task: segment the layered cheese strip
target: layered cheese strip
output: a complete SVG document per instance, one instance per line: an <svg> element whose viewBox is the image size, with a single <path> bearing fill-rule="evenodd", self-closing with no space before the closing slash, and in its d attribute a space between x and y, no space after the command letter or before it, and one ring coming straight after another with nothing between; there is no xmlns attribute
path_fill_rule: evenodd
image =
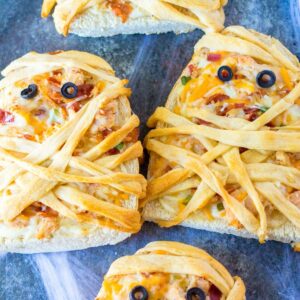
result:
<svg viewBox="0 0 300 300"><path fill-rule="evenodd" d="M157 127L148 134L145 144L151 155L149 170L148 194L143 204L157 202L173 217L167 220L158 216L150 218L162 226L171 226L181 223L194 213L201 212L207 220L226 219L229 225L239 229L244 228L249 232L258 236L261 242L265 241L269 228L277 228L289 221L300 229L300 76L299 61L279 41L254 31L237 26L227 28L221 33L206 34L197 44L193 58L172 91L165 108L159 107L147 122L150 127ZM256 81L258 74L265 70L271 71L276 77L274 85L268 88L262 88ZM229 67L233 74L231 80L220 80L217 74L222 66Z"/></svg>
<svg viewBox="0 0 300 300"><path fill-rule="evenodd" d="M86 11L91 7L96 6L101 10L111 9L117 17L121 18L123 23L128 21L133 10L138 9L142 11L145 15L149 15L161 20L165 20L188 24L207 31L218 31L222 30L225 18L223 8L227 4L227 0L127 0L62 0L58 1L54 0L44 0L42 8L42 17L47 17L56 4L55 13L59 20L59 24L58 29L61 34L67 35L71 24L78 16Z"/></svg>
<svg viewBox="0 0 300 300"><path fill-rule="evenodd" d="M241 300L245 299L245 287L241 278L231 276L224 266L203 250L192 246L176 242L162 241L150 243L143 248L137 251L134 255L122 257L114 261L105 277L102 287L96 299L99 300L117 300L134 299L131 291L137 286L142 287L147 291L148 297L141 297L135 299L142 299L157 300L162 299L169 300L194 299L193 296L187 296L188 290L195 288L202 290L207 299ZM194 297L201 300L201 297Z"/></svg>
<svg viewBox="0 0 300 300"><path fill-rule="evenodd" d="M133 163L142 153L142 147L138 139L139 118L132 114L128 100L131 90L125 87L126 81L116 78L112 69L104 60L97 56L85 52L73 51L59 52L40 54L32 52L11 63L2 73L4 77L0 82L0 217L1 223L13 228L28 227L32 218L38 218L35 237L39 239L48 238L59 228L62 218L104 226L125 232L137 232L141 227L140 216L134 200L144 196L146 180L138 172L138 163ZM62 95L62 86L68 82L77 86L77 95L70 99ZM25 99L20 96L32 84L37 88L36 95L30 99Z"/></svg>

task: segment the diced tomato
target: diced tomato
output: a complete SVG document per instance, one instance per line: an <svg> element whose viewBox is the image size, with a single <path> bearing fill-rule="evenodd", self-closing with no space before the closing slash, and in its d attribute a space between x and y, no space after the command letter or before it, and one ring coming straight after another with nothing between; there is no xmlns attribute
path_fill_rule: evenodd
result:
<svg viewBox="0 0 300 300"><path fill-rule="evenodd" d="M133 9L129 2L128 1L116 0L108 0L108 3L110 6L115 15L121 18L121 19L124 24L127 20Z"/></svg>
<svg viewBox="0 0 300 300"><path fill-rule="evenodd" d="M45 115L46 111L45 109L37 109L33 111L34 116L41 116Z"/></svg>
<svg viewBox="0 0 300 300"><path fill-rule="evenodd" d="M211 300L220 300L222 296L222 294L220 290L214 285L211 285L210 289L209 287L209 292L208 292L210 299Z"/></svg>
<svg viewBox="0 0 300 300"><path fill-rule="evenodd" d="M244 111L247 116L247 118L249 121L253 121L258 117L260 113L260 109L255 107L247 107L249 108L244 108Z"/></svg>
<svg viewBox="0 0 300 300"><path fill-rule="evenodd" d="M70 105L70 108L74 110L76 112L78 112L81 108L82 105L81 105L79 101L78 101L74 102L74 103Z"/></svg>
<svg viewBox="0 0 300 300"><path fill-rule="evenodd" d="M77 97L85 96L89 97L91 93L92 89L93 91L94 85L92 84L83 84L78 86L78 92Z"/></svg>
<svg viewBox="0 0 300 300"><path fill-rule="evenodd" d="M136 128L134 130L130 132L124 140L126 142L131 142L133 143L137 141L139 136L139 130L140 129Z"/></svg>
<svg viewBox="0 0 300 300"><path fill-rule="evenodd" d="M221 59L221 54L213 53L209 53L207 56L207 60L213 62L217 61Z"/></svg>
<svg viewBox="0 0 300 300"><path fill-rule="evenodd" d="M78 86L78 93L76 97L77 98L81 97L80 101L76 101L72 104L69 107L75 111L76 112L80 110L83 105L83 104L81 101L85 100L91 97L91 93L94 87L94 85L92 84L83 84Z"/></svg>
<svg viewBox="0 0 300 300"><path fill-rule="evenodd" d="M233 103L235 104L230 104L226 106L222 105L224 106L218 106L216 109L216 114L221 116L225 116L230 110L235 109L244 108L245 106L245 104L243 103Z"/></svg>
<svg viewBox="0 0 300 300"><path fill-rule="evenodd" d="M210 96L207 101L206 104L219 102L229 99L230 97L224 94L217 94Z"/></svg>
<svg viewBox="0 0 300 300"><path fill-rule="evenodd" d="M55 86L60 87L61 82L55 77L49 77L48 80L48 82Z"/></svg>
<svg viewBox="0 0 300 300"><path fill-rule="evenodd" d="M192 75L192 74L197 68L195 65L191 64L189 65L188 66L188 67L190 75Z"/></svg>
<svg viewBox="0 0 300 300"><path fill-rule="evenodd" d="M13 123L15 118L14 119L14 115L7 111L0 109L0 124L2 124Z"/></svg>
<svg viewBox="0 0 300 300"><path fill-rule="evenodd" d="M245 105L244 103L236 103L233 105L235 109L243 108Z"/></svg>
<svg viewBox="0 0 300 300"><path fill-rule="evenodd" d="M101 132L103 136L103 138L107 137L112 131L110 129L106 129L106 128L101 131Z"/></svg>
<svg viewBox="0 0 300 300"><path fill-rule="evenodd" d="M121 153L120 152L117 148L113 148L109 150L108 153L108 154L113 155Z"/></svg>
<svg viewBox="0 0 300 300"><path fill-rule="evenodd" d="M195 123L199 125L207 125L212 124L208 122L199 118L195 118Z"/></svg>

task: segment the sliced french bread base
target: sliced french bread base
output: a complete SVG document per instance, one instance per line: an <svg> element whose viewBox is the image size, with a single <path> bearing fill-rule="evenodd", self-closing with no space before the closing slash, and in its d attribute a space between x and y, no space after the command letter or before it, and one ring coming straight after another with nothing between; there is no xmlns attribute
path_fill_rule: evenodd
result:
<svg viewBox="0 0 300 300"><path fill-rule="evenodd" d="M122 232L102 226L93 225L82 223L78 223L74 221L63 218L60 221L61 223L59 228L50 239L38 239L34 237L34 234L31 234L27 227L18 229L4 224L0 225L0 252L29 253L53 252L79 250L88 248L116 244L130 237L131 233ZM133 160L124 164L125 169L128 173L139 174L139 163L137 159ZM136 196L131 196L129 201L124 202L124 207L134 209L138 209L138 200ZM12 233L10 237L5 236L8 232ZM122 112L126 112L125 108Z"/></svg>
<svg viewBox="0 0 300 300"><path fill-rule="evenodd" d="M190 25L177 22L159 20L151 16L145 15L139 12L133 13L125 23L122 23L121 19L117 17L110 11L101 11L95 8L91 8L73 21L70 28L70 32L85 37L106 37L121 34L156 34L170 32L174 31L177 34L193 31L197 27ZM58 19L54 14L54 20L57 28L59 26Z"/></svg>
<svg viewBox="0 0 300 300"><path fill-rule="evenodd" d="M113 245L118 243L128 238L131 234L128 233L118 232L117 231L104 228L99 228L99 229L84 237L72 238L56 236L48 240L31 240L29 241L13 239L6 240L0 244L0 252L9 252L29 254L36 253L41 253L65 251L80 250L92 247L95 247L107 245Z"/></svg>
<svg viewBox="0 0 300 300"><path fill-rule="evenodd" d="M257 239L257 236L248 232L247 230L243 229L238 229L227 224L226 220L220 219L216 219L212 221L208 220L201 212L198 212L193 214L180 225L187 227L221 233L231 234L245 238L252 238ZM288 221L283 225L274 229L269 229L268 232L267 240L272 240L281 242L286 243L291 243L300 242L300 229L293 225L291 222ZM167 220L171 219L171 214L166 211L160 204L158 201L152 201L147 204L144 210L143 215L144 220L149 221L154 221L158 219Z"/></svg>

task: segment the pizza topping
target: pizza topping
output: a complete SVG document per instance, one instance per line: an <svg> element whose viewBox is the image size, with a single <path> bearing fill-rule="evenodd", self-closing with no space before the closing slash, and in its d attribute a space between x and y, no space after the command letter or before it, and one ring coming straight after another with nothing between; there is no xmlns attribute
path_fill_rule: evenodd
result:
<svg viewBox="0 0 300 300"><path fill-rule="evenodd" d="M124 142L129 142L133 143L137 141L139 137L139 128L136 128L128 134L126 138L125 136Z"/></svg>
<svg viewBox="0 0 300 300"><path fill-rule="evenodd" d="M121 151L124 147L124 143L122 142L118 144L115 148L119 151Z"/></svg>
<svg viewBox="0 0 300 300"><path fill-rule="evenodd" d="M21 91L21 97L27 100L30 99L34 98L37 94L38 89L36 84L30 84L29 86Z"/></svg>
<svg viewBox="0 0 300 300"><path fill-rule="evenodd" d="M263 88L269 88L275 84L276 80L276 76L274 72L269 70L265 70L257 74L256 80L258 85Z"/></svg>
<svg viewBox="0 0 300 300"><path fill-rule="evenodd" d="M148 293L144 286L137 286L133 288L130 293L130 300L148 300Z"/></svg>
<svg viewBox="0 0 300 300"><path fill-rule="evenodd" d="M232 80L233 76L233 72L231 68L228 66L221 66L218 70L217 74L219 79L224 82L228 82L228 81Z"/></svg>
<svg viewBox="0 0 300 300"><path fill-rule="evenodd" d="M191 79L191 77L189 76L183 76L182 75L181 80L182 85L186 85L188 81L192 80Z"/></svg>
<svg viewBox="0 0 300 300"><path fill-rule="evenodd" d="M215 53L209 53L207 56L207 60L213 62L219 61L221 58L221 54Z"/></svg>
<svg viewBox="0 0 300 300"><path fill-rule="evenodd" d="M13 114L7 111L0 109L0 124L2 124L13 123L15 119Z"/></svg>
<svg viewBox="0 0 300 300"><path fill-rule="evenodd" d="M78 86L71 82L66 82L61 88L61 93L63 96L64 97L68 99L72 99L76 97L78 93Z"/></svg>
<svg viewBox="0 0 300 300"><path fill-rule="evenodd" d="M37 109L33 110L33 115L39 117L39 118L44 116L46 114L46 110L42 108Z"/></svg>
<svg viewBox="0 0 300 300"><path fill-rule="evenodd" d="M245 116L246 114L246 119L250 121L254 121L261 113L261 110L257 107L253 106L255 107L248 107L244 108Z"/></svg>
<svg viewBox="0 0 300 300"><path fill-rule="evenodd" d="M200 288L194 287L192 288L190 288L187 292L186 296L186 300L204 300L206 299L206 295L205 294Z"/></svg>
<svg viewBox="0 0 300 300"><path fill-rule="evenodd" d="M82 97L89 98L91 95L92 89L93 91L94 86L93 84L89 84L85 83L86 84L82 84L78 86L78 92L77 97Z"/></svg>
<svg viewBox="0 0 300 300"><path fill-rule="evenodd" d="M219 102L223 102L222 101L230 99L230 97L224 94L223 94L217 93L219 94L215 94L209 97L206 103L207 104Z"/></svg>
<svg viewBox="0 0 300 300"><path fill-rule="evenodd" d="M222 294L220 290L214 285L211 285L210 289L209 287L209 292L208 292L210 299L211 300L220 300L222 296Z"/></svg>
<svg viewBox="0 0 300 300"><path fill-rule="evenodd" d="M111 8L115 15L121 18L122 22L125 23L128 19L133 9L133 8L128 1L122 0L108 0L108 4Z"/></svg>

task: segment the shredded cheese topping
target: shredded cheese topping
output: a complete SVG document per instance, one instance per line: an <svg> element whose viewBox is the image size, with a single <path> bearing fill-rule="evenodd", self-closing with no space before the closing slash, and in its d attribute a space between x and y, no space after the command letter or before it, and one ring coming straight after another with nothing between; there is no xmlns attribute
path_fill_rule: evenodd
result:
<svg viewBox="0 0 300 300"><path fill-rule="evenodd" d="M112 10L117 16L121 18L123 22L126 22L130 16L131 11L134 9L141 9L146 15L150 15L160 20L166 20L189 24L207 31L219 31L223 29L224 19L225 19L224 15L223 6L227 5L227 0L195 0L132 0L128 1L122 0L107 0L103 1L89 0L66 0L62 1L52 0L44 0L42 8L42 17L47 17L56 4L55 13L59 20L57 28L59 32L64 35L67 35L71 24L76 18L78 16L93 6L97 6L102 10Z"/></svg>
<svg viewBox="0 0 300 300"><path fill-rule="evenodd" d="M136 286L141 285L146 288L149 295L149 300L168 299L186 299L186 293L189 288L196 287L201 288L205 293L209 299L245 300L245 287L243 281L238 277L232 277L224 266L203 250L191 246L176 242L159 241L161 242L152 242L132 256L127 256L117 259L111 266L105 277L102 287L96 299L99 300L118 300L128 299L131 290ZM217 298L213 295L213 289L217 289L220 293Z"/></svg>
<svg viewBox="0 0 300 300"><path fill-rule="evenodd" d="M0 121L0 173L2 179L0 185L0 221L8 227L28 227L32 218L38 217L40 225L36 233L36 239L49 238L60 226L62 219L66 218L78 223L88 223L106 227L125 232L137 232L141 225L140 216L136 205L132 206L132 199L137 199L144 196L146 182L142 175L138 174L137 158L142 155L142 146L138 139L139 118L131 113L128 97L131 91L124 86L127 82L116 78L112 69L104 60L94 55L77 51L68 51L46 54L30 53L11 63L2 73L4 77L0 84L0 110L2 114ZM73 99L65 99L59 89L65 82L72 82L78 86L78 95ZM37 85L38 93L33 99L23 99L20 95L21 90L33 83Z"/></svg>
<svg viewBox="0 0 300 300"><path fill-rule="evenodd" d="M243 228L255 235L263 242L268 235L268 230L274 226L280 226L288 220L296 227L300 229L300 207L299 203L300 177L299 111L300 85L299 61L276 40L245 28L234 26L226 29L221 33L206 34L195 47L195 55L170 94L166 107L159 107L148 121L149 127L157 127L146 136L145 144L151 155L149 170L149 182L147 196L143 204L158 202L172 217L167 219L150 218L162 226L171 226L181 223L194 213L200 213L210 220L221 218L227 220L229 225L238 229ZM276 84L266 90L256 84L256 75L263 70L272 70L277 77ZM223 65L230 66L234 74L232 81L224 82L217 77L218 69Z"/></svg>

